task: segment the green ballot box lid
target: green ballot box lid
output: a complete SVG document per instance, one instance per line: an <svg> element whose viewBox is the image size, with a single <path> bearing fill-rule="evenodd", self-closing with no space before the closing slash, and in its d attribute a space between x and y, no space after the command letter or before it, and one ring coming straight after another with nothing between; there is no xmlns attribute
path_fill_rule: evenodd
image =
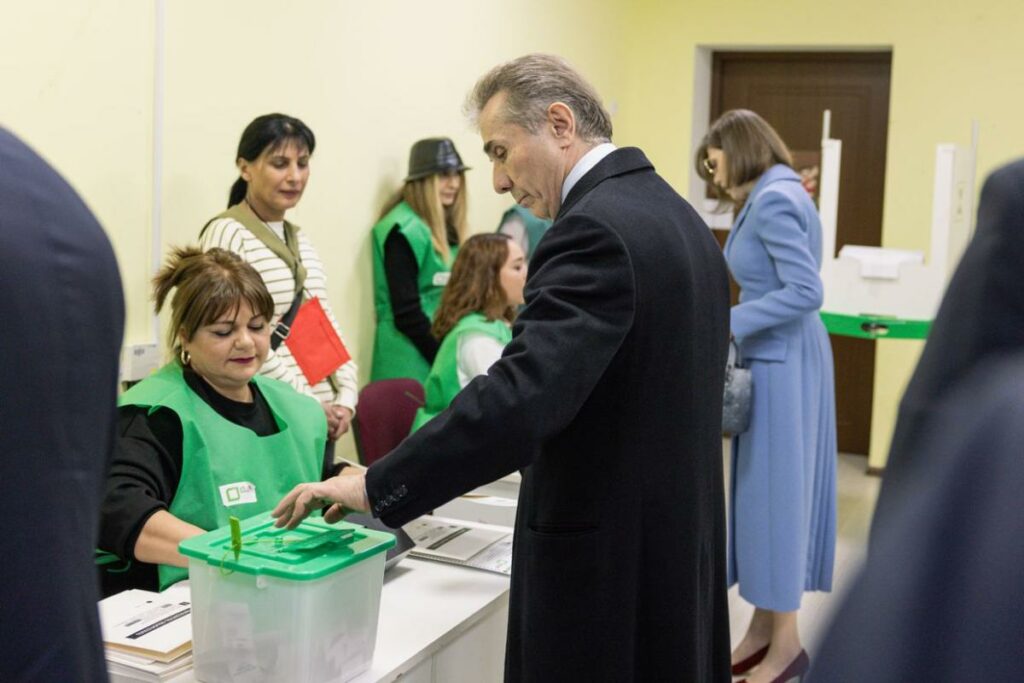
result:
<svg viewBox="0 0 1024 683"><path fill-rule="evenodd" d="M182 554L220 567L226 572L235 571L247 574L270 576L298 581L314 580L340 571L376 554L384 552L397 543L393 534L346 523L328 524L319 517L305 519L294 531L274 527L274 520L268 512L237 522L233 540L232 524L182 541L178 547Z"/></svg>
<svg viewBox="0 0 1024 683"><path fill-rule="evenodd" d="M916 320L869 314L854 315L850 314L822 311L820 315L827 331L831 334L868 339L926 339L930 331L932 320Z"/></svg>

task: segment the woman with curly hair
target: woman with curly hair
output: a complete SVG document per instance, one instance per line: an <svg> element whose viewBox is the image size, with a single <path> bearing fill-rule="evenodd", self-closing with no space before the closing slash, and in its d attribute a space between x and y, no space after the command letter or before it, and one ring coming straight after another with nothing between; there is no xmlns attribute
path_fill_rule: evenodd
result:
<svg viewBox="0 0 1024 683"><path fill-rule="evenodd" d="M451 279L442 296L431 331L440 342L440 347L425 383L425 405L417 411L412 430L416 430L447 407L456 394L478 375L485 374L491 365L500 358L503 350L512 337L511 326L518 305L523 304L523 291L527 272L524 253L516 242L505 234L479 234L466 241L454 263Z"/></svg>

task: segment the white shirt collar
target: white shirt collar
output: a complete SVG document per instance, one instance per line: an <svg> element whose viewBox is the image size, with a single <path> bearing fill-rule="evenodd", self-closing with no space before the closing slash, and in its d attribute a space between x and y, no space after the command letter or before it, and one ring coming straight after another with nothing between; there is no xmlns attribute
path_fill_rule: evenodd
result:
<svg viewBox="0 0 1024 683"><path fill-rule="evenodd" d="M285 239L284 220L280 221L271 221L265 223L283 242Z"/></svg>
<svg viewBox="0 0 1024 683"><path fill-rule="evenodd" d="M561 202L564 203L570 191L577 183L580 179L602 160L612 152L616 150L616 146L610 142L598 144L581 157L564 180L561 195Z"/></svg>

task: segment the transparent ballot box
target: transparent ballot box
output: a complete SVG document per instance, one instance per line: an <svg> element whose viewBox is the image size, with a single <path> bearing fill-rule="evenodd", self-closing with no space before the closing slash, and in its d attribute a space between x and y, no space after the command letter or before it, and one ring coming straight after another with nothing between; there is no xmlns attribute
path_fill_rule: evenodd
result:
<svg viewBox="0 0 1024 683"><path fill-rule="evenodd" d="M181 542L180 551L188 557L192 602L194 672L197 680L211 683L273 681L320 683L348 680L369 668L374 652L386 551L396 543L392 534L345 523L329 525L320 518L309 518L294 530L276 529L268 512L242 521L233 534L229 526Z"/></svg>

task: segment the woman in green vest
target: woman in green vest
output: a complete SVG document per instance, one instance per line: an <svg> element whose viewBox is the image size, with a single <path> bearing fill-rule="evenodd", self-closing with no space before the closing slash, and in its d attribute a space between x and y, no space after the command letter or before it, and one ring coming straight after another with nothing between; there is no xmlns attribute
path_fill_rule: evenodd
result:
<svg viewBox="0 0 1024 683"><path fill-rule="evenodd" d="M452 141L446 138L432 138L417 141L411 149L408 174L402 187L384 206L380 218L372 230L374 293L377 324L374 347L371 381L403 377L423 382L438 351L439 343L430 333L432 321L459 245L466 237L466 191L463 174L468 169L463 163Z"/></svg>
<svg viewBox="0 0 1024 683"><path fill-rule="evenodd" d="M127 573L102 572L105 595L130 587L159 590L187 576L187 560L177 550L180 540L226 525L230 515L245 518L268 510L297 483L336 473L341 468L325 466L326 417L318 402L281 381L259 375L268 350L274 303L258 272L237 255L221 249L178 248L153 280L157 314L173 290L168 340L174 360L120 396L117 438L103 505L99 549L128 563Z"/></svg>
<svg viewBox="0 0 1024 683"><path fill-rule="evenodd" d="M435 339L443 340L425 383L425 405L417 411L412 428L414 432L447 407L458 392L474 378L487 372L491 365L499 359L505 346L512 340L511 326L517 307L522 304L527 269L523 250L509 236L500 233L475 235L465 242L455 261L451 279L443 294L432 329Z"/></svg>

